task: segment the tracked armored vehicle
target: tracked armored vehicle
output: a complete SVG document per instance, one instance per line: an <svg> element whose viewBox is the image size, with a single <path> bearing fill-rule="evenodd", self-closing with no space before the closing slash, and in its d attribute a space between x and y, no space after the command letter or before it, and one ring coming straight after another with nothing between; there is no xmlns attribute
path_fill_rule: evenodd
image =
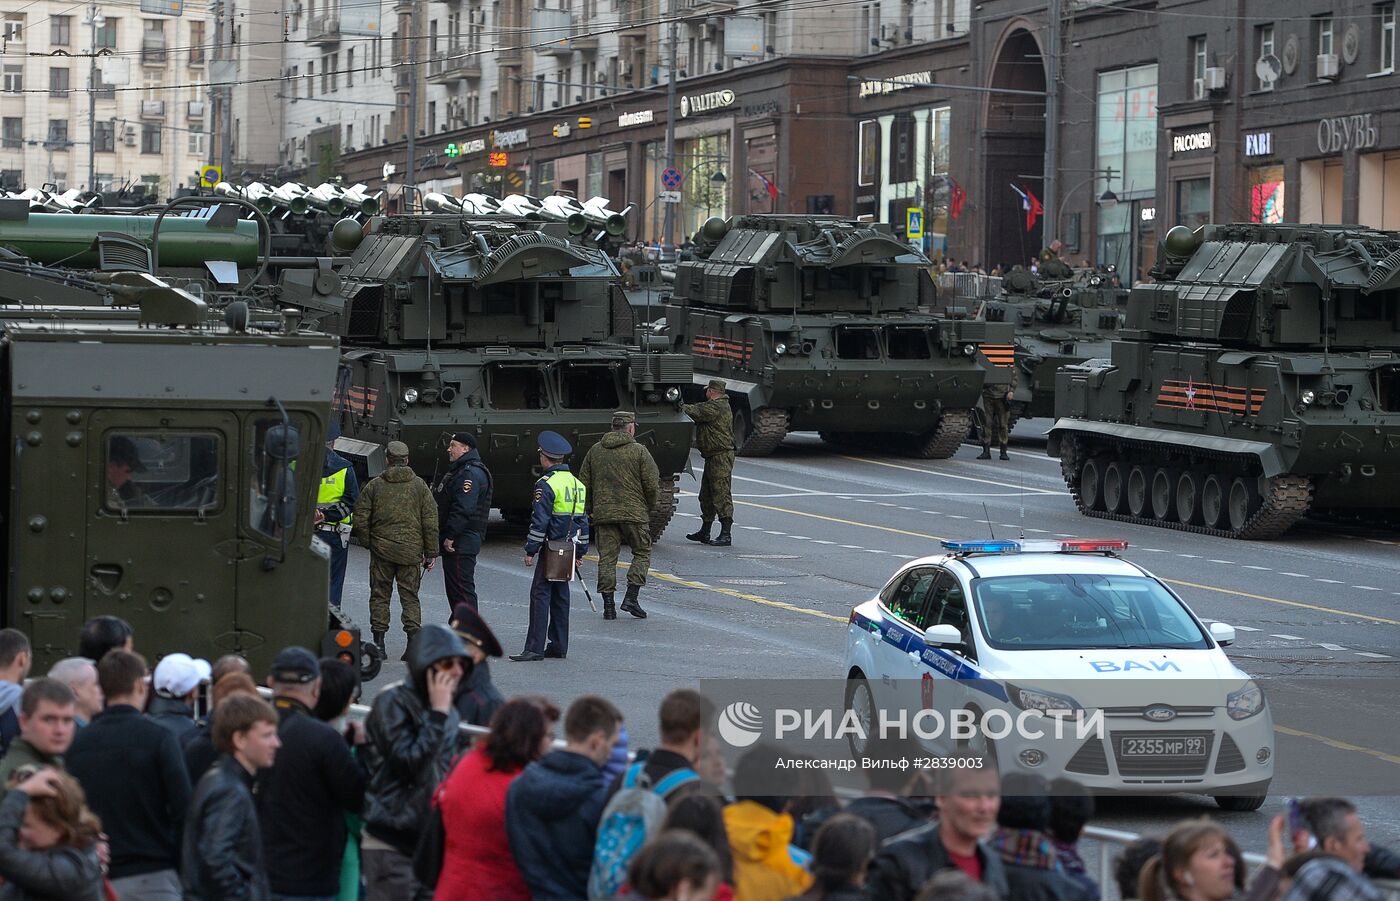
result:
<svg viewBox="0 0 1400 901"><path fill-rule="evenodd" d="M651 521L653 537L659 536L674 512L679 473L687 469L693 426L679 410L682 387L691 384L692 364L687 354L659 352L612 341L625 303L615 283L619 273L606 253L577 241L576 223L543 221L504 214L439 214L372 218L347 265L332 273L295 272L282 286L281 303L295 305L322 328L342 338L344 352L338 400L343 432L336 448L376 473L387 441L400 440L410 445L413 466L429 481L447 463L444 449L453 431L472 431L494 479L494 503L510 521L527 519L538 468L537 441L540 431L557 430L573 443L575 462L610 429L611 412L622 407L637 412L637 440L650 449L661 471L663 492Z"/></svg>
<svg viewBox="0 0 1400 901"><path fill-rule="evenodd" d="M967 436L982 385L1009 382L1013 328L1007 324L952 320L919 310L932 296L920 293L929 261L896 238L888 226L822 216L750 215L708 220L695 237L695 259L679 262L665 318L673 350L693 354L697 388L714 376L727 380L739 453L753 457L773 453L790 430L816 430L833 443L871 441L924 458L949 458Z"/></svg>
<svg viewBox="0 0 1400 901"><path fill-rule="evenodd" d="M1350 226L1236 224L1172 229L1165 237L1151 283L1132 288L1123 329L1108 358L1062 368L1057 377L1057 419L1050 433L1049 453L1060 458L1063 475L1080 510L1087 515L1242 539L1275 539L1309 513L1392 520L1400 507L1400 233Z"/></svg>

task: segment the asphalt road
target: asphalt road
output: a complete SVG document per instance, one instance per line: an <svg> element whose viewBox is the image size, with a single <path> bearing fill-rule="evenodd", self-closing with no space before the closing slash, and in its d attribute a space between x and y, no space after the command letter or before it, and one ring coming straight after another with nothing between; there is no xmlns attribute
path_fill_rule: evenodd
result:
<svg viewBox="0 0 1400 901"><path fill-rule="evenodd" d="M637 747L656 741L656 704L667 691L708 678L841 678L847 617L852 606L872 596L901 562L937 552L939 538L1125 537L1131 544L1127 556L1166 580L1203 618L1228 622L1239 631L1230 656L1252 676L1304 676L1317 708L1290 709L1286 749L1315 761L1320 773L1370 767L1400 786L1400 733L1383 687L1400 673L1400 580L1395 577L1398 536L1308 523L1275 542L1244 542L1082 518L1074 509L1054 460L1045 456L1041 422L1019 424L1009 462L973 460L978 449L967 445L950 461L924 461L877 453L833 451L811 434L794 435L771 458L739 460L735 474L736 521L733 548L708 548L682 539L698 522L694 480L683 476L681 510L654 550L652 577L641 598L651 617L602 622L575 587L569 659L526 664L498 661L492 670L505 694L544 693L562 704L583 693L602 693L620 704ZM510 654L523 645L530 572L523 565L521 538L496 521L477 569L483 612ZM1105 799L1097 824L1137 832L1163 832L1178 819L1208 814L1226 821L1247 850L1263 851L1269 817L1283 810L1284 798L1272 797L1258 813L1224 814L1207 798L1184 795L1141 801ZM1400 846L1400 800L1378 794L1358 799L1373 840ZM345 593L347 608L364 623L368 621L367 553L354 548ZM425 621L448 616L441 578L435 571L424 582ZM397 621L388 641L391 659L373 688L404 675ZM1363 701L1347 680L1371 679ZM1368 728L1352 729L1358 715Z"/></svg>

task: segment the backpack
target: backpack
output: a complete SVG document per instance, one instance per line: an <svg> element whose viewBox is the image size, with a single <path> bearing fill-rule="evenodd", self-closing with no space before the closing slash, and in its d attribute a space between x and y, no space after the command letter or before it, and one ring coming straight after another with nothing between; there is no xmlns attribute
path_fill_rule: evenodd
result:
<svg viewBox="0 0 1400 901"><path fill-rule="evenodd" d="M666 797L673 791L700 778L691 768L680 768L670 773L652 786L643 771L645 763L639 762L628 767L618 791L605 808L599 824L593 862L588 881L588 898L592 901L605 901L616 897L626 882L628 863L648 839L659 832L667 812Z"/></svg>

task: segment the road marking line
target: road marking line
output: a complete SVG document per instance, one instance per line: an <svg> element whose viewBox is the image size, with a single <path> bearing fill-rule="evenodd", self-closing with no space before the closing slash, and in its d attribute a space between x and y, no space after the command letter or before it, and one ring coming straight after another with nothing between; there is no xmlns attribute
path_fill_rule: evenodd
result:
<svg viewBox="0 0 1400 901"><path fill-rule="evenodd" d="M1278 574L1286 577L1297 578L1304 578L1306 579L1311 577L1305 574L1292 572L1281 572Z"/></svg>
<svg viewBox="0 0 1400 901"><path fill-rule="evenodd" d="M1324 649L1335 652L1347 650L1346 647L1330 643L1325 643L1319 642L1318 646Z"/></svg>
<svg viewBox="0 0 1400 901"><path fill-rule="evenodd" d="M1178 554L1177 556L1184 558L1191 559L1200 559L1199 555L1187 554Z"/></svg>
<svg viewBox="0 0 1400 901"><path fill-rule="evenodd" d="M1233 627L1236 631L1249 632L1257 632L1262 631L1257 628L1239 625Z"/></svg>
<svg viewBox="0 0 1400 901"><path fill-rule="evenodd" d="M1303 637L1286 634L1281 634L1277 633L1271 635L1271 637L1291 641L1301 641L1305 639Z"/></svg>
<svg viewBox="0 0 1400 901"><path fill-rule="evenodd" d="M841 545L842 548L845 549L866 550L863 547L854 545Z"/></svg>
<svg viewBox="0 0 1400 901"><path fill-rule="evenodd" d="M1276 731L1288 735L1310 739L1340 750L1363 753L1394 764L1400 764L1400 756L1331 738L1313 733L1295 729L1275 723L1274 727Z"/></svg>
<svg viewBox="0 0 1400 901"><path fill-rule="evenodd" d="M1234 561L1223 560L1219 559L1209 559L1208 562L1219 564L1232 566L1237 565Z"/></svg>
<svg viewBox="0 0 1400 901"><path fill-rule="evenodd" d="M797 510L747 501L735 501L735 504L769 510L845 525L850 525L937 542L942 541L941 537L884 526L866 523ZM770 532L769 534L782 534Z"/></svg>
<svg viewBox="0 0 1400 901"><path fill-rule="evenodd" d="M1315 578L1315 580L1323 583L1330 584L1345 584L1339 580L1335 580L1320 578Z"/></svg>
<svg viewBox="0 0 1400 901"><path fill-rule="evenodd" d="M848 617L838 616L820 611L766 598L756 595L688 579L652 569L650 575L663 581L720 594L770 607L844 623L849 621Z"/></svg>
<svg viewBox="0 0 1400 901"><path fill-rule="evenodd" d="M1317 605L1304 602L1273 597L1186 581L1159 577L1161 581L1174 585L1192 588L1304 609L1356 618L1376 623L1400 626L1400 620Z"/></svg>
<svg viewBox="0 0 1400 901"><path fill-rule="evenodd" d="M1375 659L1394 659L1389 655L1371 652L1354 652L1359 656Z"/></svg>
<svg viewBox="0 0 1400 901"><path fill-rule="evenodd" d="M1352 586L1352 587L1359 590L1374 591L1382 591L1383 589L1375 587L1370 586L1358 585Z"/></svg>
<svg viewBox="0 0 1400 901"><path fill-rule="evenodd" d="M939 477L974 482L1012 489L1019 492L1050 496L1068 496L1068 492L1030 487L989 479L957 475L945 472L853 456L836 455L842 459L899 469Z"/></svg>
<svg viewBox="0 0 1400 901"><path fill-rule="evenodd" d="M1244 565L1244 568L1260 571L1271 571L1271 568L1269 567L1254 565Z"/></svg>

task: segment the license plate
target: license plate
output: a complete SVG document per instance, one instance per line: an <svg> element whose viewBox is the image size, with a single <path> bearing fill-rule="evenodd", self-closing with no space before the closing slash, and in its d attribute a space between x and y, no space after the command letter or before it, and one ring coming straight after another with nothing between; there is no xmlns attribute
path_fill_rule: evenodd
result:
<svg viewBox="0 0 1400 901"><path fill-rule="evenodd" d="M1204 737L1183 737L1149 738L1126 737L1121 739L1119 751L1122 757L1203 757L1206 753L1206 742Z"/></svg>

